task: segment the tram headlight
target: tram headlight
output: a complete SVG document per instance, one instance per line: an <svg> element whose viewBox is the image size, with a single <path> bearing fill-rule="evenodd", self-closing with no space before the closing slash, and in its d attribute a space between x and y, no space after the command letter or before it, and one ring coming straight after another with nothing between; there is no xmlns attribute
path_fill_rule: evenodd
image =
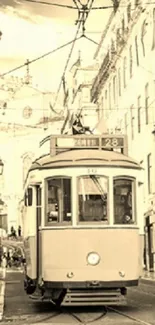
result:
<svg viewBox="0 0 155 325"><path fill-rule="evenodd" d="M98 264L99 264L100 260L100 255L99 257L98 253L94 252L90 252L87 256L87 261L89 265L93 265L94 266Z"/></svg>

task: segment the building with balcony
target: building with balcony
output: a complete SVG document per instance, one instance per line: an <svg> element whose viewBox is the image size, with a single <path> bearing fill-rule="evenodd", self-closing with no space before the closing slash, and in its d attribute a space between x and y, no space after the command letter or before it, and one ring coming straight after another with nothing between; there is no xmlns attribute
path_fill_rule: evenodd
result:
<svg viewBox="0 0 155 325"><path fill-rule="evenodd" d="M102 36L101 41L96 51L94 58L100 62L99 70L92 85L91 94L91 99L93 103L97 103L100 113L100 119L106 120L106 125L109 132L114 133L117 131L128 134L128 154L139 161L144 169L144 184L142 185L144 196L143 208L146 222L146 241L145 245L146 251L147 269L155 269L155 233L154 229L155 225L155 62L154 58L155 52L155 6L153 0L147 3L143 0L128 0L119 2L119 10L111 15Z"/></svg>

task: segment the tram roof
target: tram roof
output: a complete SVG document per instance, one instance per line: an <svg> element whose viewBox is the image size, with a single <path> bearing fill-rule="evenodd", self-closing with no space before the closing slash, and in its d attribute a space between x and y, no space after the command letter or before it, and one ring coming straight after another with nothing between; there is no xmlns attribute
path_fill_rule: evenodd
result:
<svg viewBox="0 0 155 325"><path fill-rule="evenodd" d="M32 165L30 169L30 170L41 169L51 168L70 167L88 166L90 165L97 166L122 167L127 168L140 169L141 168L139 163L133 159L121 153L116 152L112 151L86 149L80 150L75 149L77 150L71 150L63 152L60 153L54 156L52 156L49 154L41 157L35 160Z"/></svg>

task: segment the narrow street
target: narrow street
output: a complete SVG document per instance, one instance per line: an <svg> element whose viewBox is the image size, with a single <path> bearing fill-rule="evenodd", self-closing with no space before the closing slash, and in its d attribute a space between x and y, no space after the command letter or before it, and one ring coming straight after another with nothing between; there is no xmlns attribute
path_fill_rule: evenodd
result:
<svg viewBox="0 0 155 325"><path fill-rule="evenodd" d="M65 307L57 308L50 303L38 302L31 299L25 294L23 287L23 275L22 270L14 270L8 269L6 275L5 301L3 318L1 324L13 323L18 325L29 324L43 324L47 323L54 324L87 324L91 323L95 324L120 325L127 324L132 325L136 324L155 325L155 311L154 307L155 301L155 286L144 284L140 284L140 286L128 290L127 306L97 307Z"/></svg>

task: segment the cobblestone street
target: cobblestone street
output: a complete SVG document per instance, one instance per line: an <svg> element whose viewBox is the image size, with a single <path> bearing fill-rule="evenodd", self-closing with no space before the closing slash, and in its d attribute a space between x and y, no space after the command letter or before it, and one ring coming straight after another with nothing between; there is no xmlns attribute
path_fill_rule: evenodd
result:
<svg viewBox="0 0 155 325"><path fill-rule="evenodd" d="M119 325L124 324L134 325L139 323L145 325L155 325L155 311L154 307L155 303L155 287L150 284L144 284L142 283L137 287L128 290L127 302L127 306L99 307L64 307L58 308L49 303L35 301L29 298L25 293L23 287L23 275L22 270L14 270L8 269L6 275L6 280L5 299L3 319L1 324L13 323L18 325L29 324L44 324L48 323L53 324L87 324L91 323L96 324Z"/></svg>

